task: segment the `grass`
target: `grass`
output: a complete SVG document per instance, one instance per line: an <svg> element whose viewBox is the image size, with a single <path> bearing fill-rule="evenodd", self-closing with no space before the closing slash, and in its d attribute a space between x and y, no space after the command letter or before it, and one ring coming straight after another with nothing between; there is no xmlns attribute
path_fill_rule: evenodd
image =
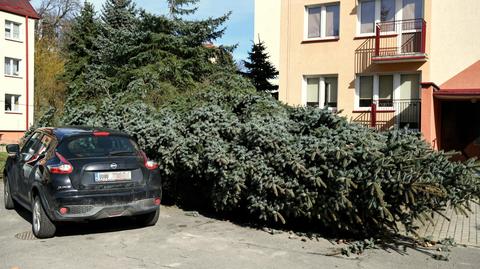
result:
<svg viewBox="0 0 480 269"><path fill-rule="evenodd" d="M6 152L0 152L0 178L4 177L3 176L3 171L5 163L6 160L8 155L7 154Z"/></svg>

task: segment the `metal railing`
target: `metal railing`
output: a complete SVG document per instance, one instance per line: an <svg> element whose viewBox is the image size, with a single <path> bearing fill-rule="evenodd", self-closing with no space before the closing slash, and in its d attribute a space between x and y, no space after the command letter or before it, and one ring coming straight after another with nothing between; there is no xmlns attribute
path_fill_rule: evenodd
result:
<svg viewBox="0 0 480 269"><path fill-rule="evenodd" d="M425 54L426 48L426 23L424 19L415 19L411 20L406 20L383 22L376 23L375 48L374 57L387 57L420 54Z"/></svg>
<svg viewBox="0 0 480 269"><path fill-rule="evenodd" d="M421 108L421 100L415 99L398 100L388 99L385 99L372 102L371 108L368 116L369 118L369 123L370 127L380 130L386 130L393 127L402 128L408 127L410 129L420 130Z"/></svg>

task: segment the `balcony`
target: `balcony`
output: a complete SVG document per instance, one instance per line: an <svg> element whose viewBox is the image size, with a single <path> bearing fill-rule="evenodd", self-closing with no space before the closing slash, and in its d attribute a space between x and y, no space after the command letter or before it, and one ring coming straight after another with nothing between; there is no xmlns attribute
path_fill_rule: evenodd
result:
<svg viewBox="0 0 480 269"><path fill-rule="evenodd" d="M426 48L426 22L422 19L416 19L412 20L406 20L386 22L381 22L376 24L375 47L372 62L377 63L413 62L422 62L427 61Z"/></svg>
<svg viewBox="0 0 480 269"><path fill-rule="evenodd" d="M421 100L417 99L391 99L389 100L380 100L372 102L368 111L355 111L353 121L378 130L381 131L385 131L391 128L405 128L407 127L412 130L420 130L421 108Z"/></svg>

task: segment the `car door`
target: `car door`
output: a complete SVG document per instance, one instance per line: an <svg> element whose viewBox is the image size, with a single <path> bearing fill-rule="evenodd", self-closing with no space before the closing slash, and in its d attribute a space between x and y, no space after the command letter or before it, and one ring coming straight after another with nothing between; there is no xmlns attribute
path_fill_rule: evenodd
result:
<svg viewBox="0 0 480 269"><path fill-rule="evenodd" d="M29 195L30 187L26 185L25 177L28 177L32 171L35 160L37 158L36 153L38 152L43 134L37 132L32 135L22 148L19 156L16 163L16 170L18 171L17 182L19 190L19 197L24 203L29 204Z"/></svg>
<svg viewBox="0 0 480 269"><path fill-rule="evenodd" d="M11 190L12 193L17 199L21 197L22 187L23 184L21 176L22 165L23 161L20 152L24 149L31 147L33 140L31 139L35 135L31 135L24 143L20 145L21 149L18 155L14 157L10 157L7 163L8 173L8 177Z"/></svg>
<svg viewBox="0 0 480 269"><path fill-rule="evenodd" d="M33 148L35 152L33 157L30 160L26 161L23 167L24 176L23 177L23 184L27 193L29 193L35 180L41 181L43 177L43 170L38 168L43 165L42 161L47 158L51 153L51 148L53 144L54 139L50 136L45 133L39 140L40 142L34 145Z"/></svg>

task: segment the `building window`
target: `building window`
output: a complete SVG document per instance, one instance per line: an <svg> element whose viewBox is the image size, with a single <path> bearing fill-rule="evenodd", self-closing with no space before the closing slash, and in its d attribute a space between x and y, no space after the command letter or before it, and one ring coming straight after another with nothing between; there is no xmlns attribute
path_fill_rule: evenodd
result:
<svg viewBox="0 0 480 269"><path fill-rule="evenodd" d="M393 106L393 102L394 80L394 76L392 75L383 75L379 76L379 106L382 107L391 107Z"/></svg>
<svg viewBox="0 0 480 269"><path fill-rule="evenodd" d="M339 4L335 4L337 5L332 5L326 6L326 37L335 37L339 36Z"/></svg>
<svg viewBox="0 0 480 269"><path fill-rule="evenodd" d="M381 5L380 16L380 21L383 22L388 22L393 21L395 20L396 10L396 0L381 0L380 5Z"/></svg>
<svg viewBox="0 0 480 269"><path fill-rule="evenodd" d="M419 19L423 18L423 0L403 0L403 20L410 20Z"/></svg>
<svg viewBox="0 0 480 269"><path fill-rule="evenodd" d="M18 59L10 58L6 57L5 60L5 71L4 69L5 75L14 76L20 76L20 60Z"/></svg>
<svg viewBox="0 0 480 269"><path fill-rule="evenodd" d="M376 0L363 0L365 1L361 1L359 5L360 9L360 33L362 34L369 33L373 33L375 30L375 6Z"/></svg>
<svg viewBox="0 0 480 269"><path fill-rule="evenodd" d="M8 112L20 112L20 108L19 101L21 96L19 95L5 94L5 111Z"/></svg>
<svg viewBox="0 0 480 269"><path fill-rule="evenodd" d="M321 18L320 20L321 14L321 8L319 7L311 7L313 8L308 8L308 38L316 38L321 37L321 30L320 32L321 26Z"/></svg>
<svg viewBox="0 0 480 269"><path fill-rule="evenodd" d="M374 76L360 76L359 79L359 107L363 108L365 107L369 107L372 105L373 99L374 80Z"/></svg>
<svg viewBox="0 0 480 269"><path fill-rule="evenodd" d="M310 39L326 38L339 37L339 3L327 5L306 7L306 16L307 20L306 25L307 25L306 34L307 38Z"/></svg>
<svg viewBox="0 0 480 269"><path fill-rule="evenodd" d="M16 39L16 40L20 39L20 28L21 24L10 21L6 20L8 21L5 21L5 38L8 39Z"/></svg>
<svg viewBox="0 0 480 269"><path fill-rule="evenodd" d="M361 75L357 77L356 96L356 108L361 110L365 108L370 108L373 103L377 104L379 109L384 108L392 109L393 108L397 109L397 107L403 103L408 104L412 101L419 101L420 97L420 85L421 77L418 73L414 74L398 74L367 75Z"/></svg>
<svg viewBox="0 0 480 269"><path fill-rule="evenodd" d="M325 99L324 106L327 107L331 108L335 108L337 107L338 93L338 78L336 77L326 77L325 80Z"/></svg>
<svg viewBox="0 0 480 269"><path fill-rule="evenodd" d="M320 105L320 79L318 78L308 78L307 81L307 101L306 105L308 106L315 107L319 107Z"/></svg>
<svg viewBox="0 0 480 269"><path fill-rule="evenodd" d="M404 100L419 100L420 98L420 78L418 74L402 74L400 77L400 90L399 99Z"/></svg>
<svg viewBox="0 0 480 269"><path fill-rule="evenodd" d="M423 18L423 0L360 0L358 7L358 14L359 26L358 32L361 36L366 34L370 35L375 33L375 26L377 22L393 22L396 20L411 20ZM389 27L386 29L381 30L383 31L395 31L394 23L390 25L385 25L382 27Z"/></svg>
<svg viewBox="0 0 480 269"><path fill-rule="evenodd" d="M306 105L308 106L322 108L336 109L337 105L338 93L338 78L331 76L320 76L318 77L310 77L306 78Z"/></svg>

